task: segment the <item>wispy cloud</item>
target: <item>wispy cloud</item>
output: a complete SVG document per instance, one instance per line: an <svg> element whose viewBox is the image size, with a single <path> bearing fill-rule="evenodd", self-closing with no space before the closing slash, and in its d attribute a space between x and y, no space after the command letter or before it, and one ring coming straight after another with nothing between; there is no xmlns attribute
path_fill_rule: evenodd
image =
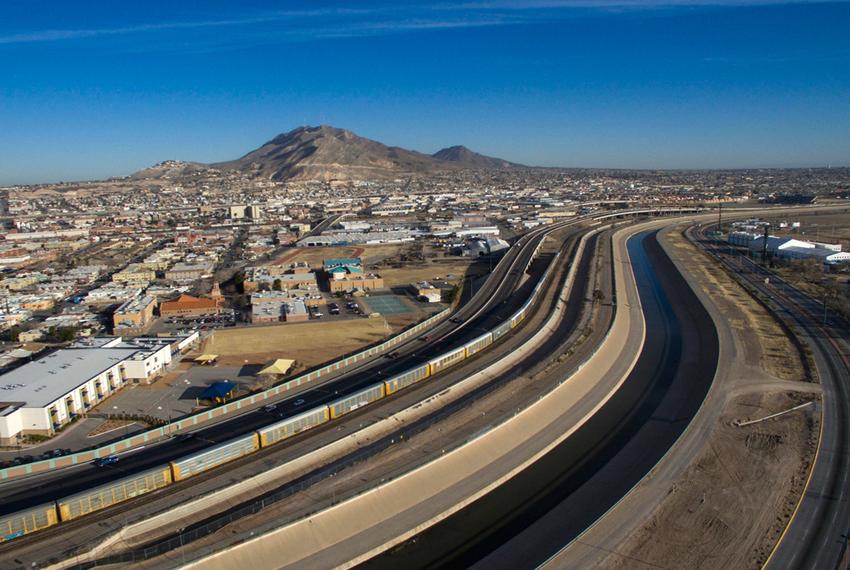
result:
<svg viewBox="0 0 850 570"><path fill-rule="evenodd" d="M320 9L316 10L280 11L266 13L251 17L215 19L204 19L191 21L167 22L107 28L79 29L53 29L25 32L0 36L0 44L47 42L131 34L160 31L248 26L262 24L279 23L289 21L294 23L299 20L331 16L342 17L368 14L371 10L361 9Z"/></svg>
<svg viewBox="0 0 850 570"><path fill-rule="evenodd" d="M504 26L532 22L551 21L573 17L581 11L641 11L693 7L735 7L819 3L802 0L510 0L475 0L462 3L448 3L400 4L394 7L326 8L264 12L242 17L228 17L98 28L29 30L0 35L0 45L93 39L112 36L221 28L238 28L246 33L256 29L259 37L268 39L270 27L278 41L368 36L432 30ZM839 2L847 0L819 0L819 2Z"/></svg>

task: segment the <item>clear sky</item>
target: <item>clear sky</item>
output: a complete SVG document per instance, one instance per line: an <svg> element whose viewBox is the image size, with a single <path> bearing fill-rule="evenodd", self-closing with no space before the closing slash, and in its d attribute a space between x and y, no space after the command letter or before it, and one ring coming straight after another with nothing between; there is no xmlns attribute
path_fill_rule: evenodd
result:
<svg viewBox="0 0 850 570"><path fill-rule="evenodd" d="M762 0L528 0L449 2L297 2L231 1L1 0L0 5L0 184L90 179L127 174L167 158L211 162L239 157L277 134L305 124L331 124L386 143L429 153L453 144L526 164L575 167L696 168L850 165L850 2L811 3Z"/></svg>

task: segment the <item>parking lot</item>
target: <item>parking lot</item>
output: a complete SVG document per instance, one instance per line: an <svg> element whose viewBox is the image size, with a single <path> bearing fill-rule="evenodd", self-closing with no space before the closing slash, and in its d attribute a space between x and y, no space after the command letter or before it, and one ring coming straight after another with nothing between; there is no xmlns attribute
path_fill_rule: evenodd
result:
<svg viewBox="0 0 850 570"><path fill-rule="evenodd" d="M236 326L237 321L235 312L231 309L224 309L221 314L211 314L195 316L178 316L160 317L151 328L150 334L154 334L162 332L173 333L189 330L198 330L205 331Z"/></svg>

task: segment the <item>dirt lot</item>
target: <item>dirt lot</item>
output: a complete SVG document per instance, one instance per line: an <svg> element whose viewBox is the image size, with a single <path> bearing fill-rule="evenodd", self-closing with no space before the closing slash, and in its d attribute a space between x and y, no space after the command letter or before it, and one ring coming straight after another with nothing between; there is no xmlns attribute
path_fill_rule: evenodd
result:
<svg viewBox="0 0 850 570"><path fill-rule="evenodd" d="M286 250L284 254L268 264L300 262L305 262L316 268L321 267L323 259L337 258L360 257L367 268L388 258L395 257L404 246L400 244L391 244L387 245L352 246L338 247L313 247L301 248L297 247Z"/></svg>
<svg viewBox="0 0 850 570"><path fill-rule="evenodd" d="M677 257L687 260L699 282L709 293L733 331L737 355L725 378L720 378L703 409L718 412L718 419L693 461L667 491L666 497L655 509L650 518L622 544L612 546L612 552L600 566L607 568L633 568L638 559L641 567L678 568L759 568L770 552L799 500L817 443L820 417L820 387L806 381L800 354L768 313L716 265L677 234L672 240ZM815 406L774 419L744 427L734 426L733 420L757 419L807 401L815 401ZM641 484L652 485L652 478Z"/></svg>
<svg viewBox="0 0 850 570"><path fill-rule="evenodd" d="M438 277L450 282L458 282L466 276L473 275L477 276L485 274L489 271L486 265L478 265L470 267L474 260L470 258L462 258L458 257L446 262L417 264L397 269L386 268L380 271L387 287L398 287L405 286L411 283L426 280L430 281Z"/></svg>
<svg viewBox="0 0 850 570"><path fill-rule="evenodd" d="M383 319L354 319L331 322L313 322L254 327L247 327L216 331L204 341L202 352L219 355L219 364L231 366L242 365L247 360L249 364L264 364L275 358L290 358L297 361L301 370L327 361L384 338L393 331Z"/></svg>
<svg viewBox="0 0 850 570"><path fill-rule="evenodd" d="M777 228L771 232L789 236L804 240L811 240L832 243L842 243L845 252L850 246L850 214L846 212L823 212L815 213L811 212L791 217L765 217L765 219L777 224L782 221L789 222L801 222L799 230L785 232Z"/></svg>
<svg viewBox="0 0 850 570"><path fill-rule="evenodd" d="M795 413L747 427L734 427L732 420L780 411L817 397L809 393L767 391L743 395L729 400L718 425L698 459L670 489L666 498L647 523L624 545L616 549L620 555L609 557L602 566L609 568L632 568L634 559L644 561L648 567L673 568L760 568L765 560L795 507L809 468L809 460L800 457L816 446L818 416L808 412Z"/></svg>
<svg viewBox="0 0 850 570"><path fill-rule="evenodd" d="M756 368L778 379L785 380L804 380L796 349L781 327L765 309L711 260L695 250L681 238L676 238L675 247L683 259L689 259L690 267L698 272L705 291L715 300L722 300L726 308L724 312L732 329L739 332L739 339L746 344L746 349L742 355L745 359L742 363Z"/></svg>

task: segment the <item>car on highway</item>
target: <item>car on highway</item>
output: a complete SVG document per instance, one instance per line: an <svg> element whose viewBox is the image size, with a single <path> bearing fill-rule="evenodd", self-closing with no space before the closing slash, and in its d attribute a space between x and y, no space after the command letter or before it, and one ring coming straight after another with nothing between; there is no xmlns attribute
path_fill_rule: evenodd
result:
<svg viewBox="0 0 850 570"><path fill-rule="evenodd" d="M272 412L276 410L277 409L277 405L273 404L269 404L262 407L262 411L267 412Z"/></svg>
<svg viewBox="0 0 850 570"><path fill-rule="evenodd" d="M305 403L305 401L303 398L299 398L293 402L293 406L296 407L301 405Z"/></svg>
<svg viewBox="0 0 850 570"><path fill-rule="evenodd" d="M119 460L118 456L114 455L112 455L105 457L96 459L93 463L98 467L102 467L111 465L116 464Z"/></svg>

